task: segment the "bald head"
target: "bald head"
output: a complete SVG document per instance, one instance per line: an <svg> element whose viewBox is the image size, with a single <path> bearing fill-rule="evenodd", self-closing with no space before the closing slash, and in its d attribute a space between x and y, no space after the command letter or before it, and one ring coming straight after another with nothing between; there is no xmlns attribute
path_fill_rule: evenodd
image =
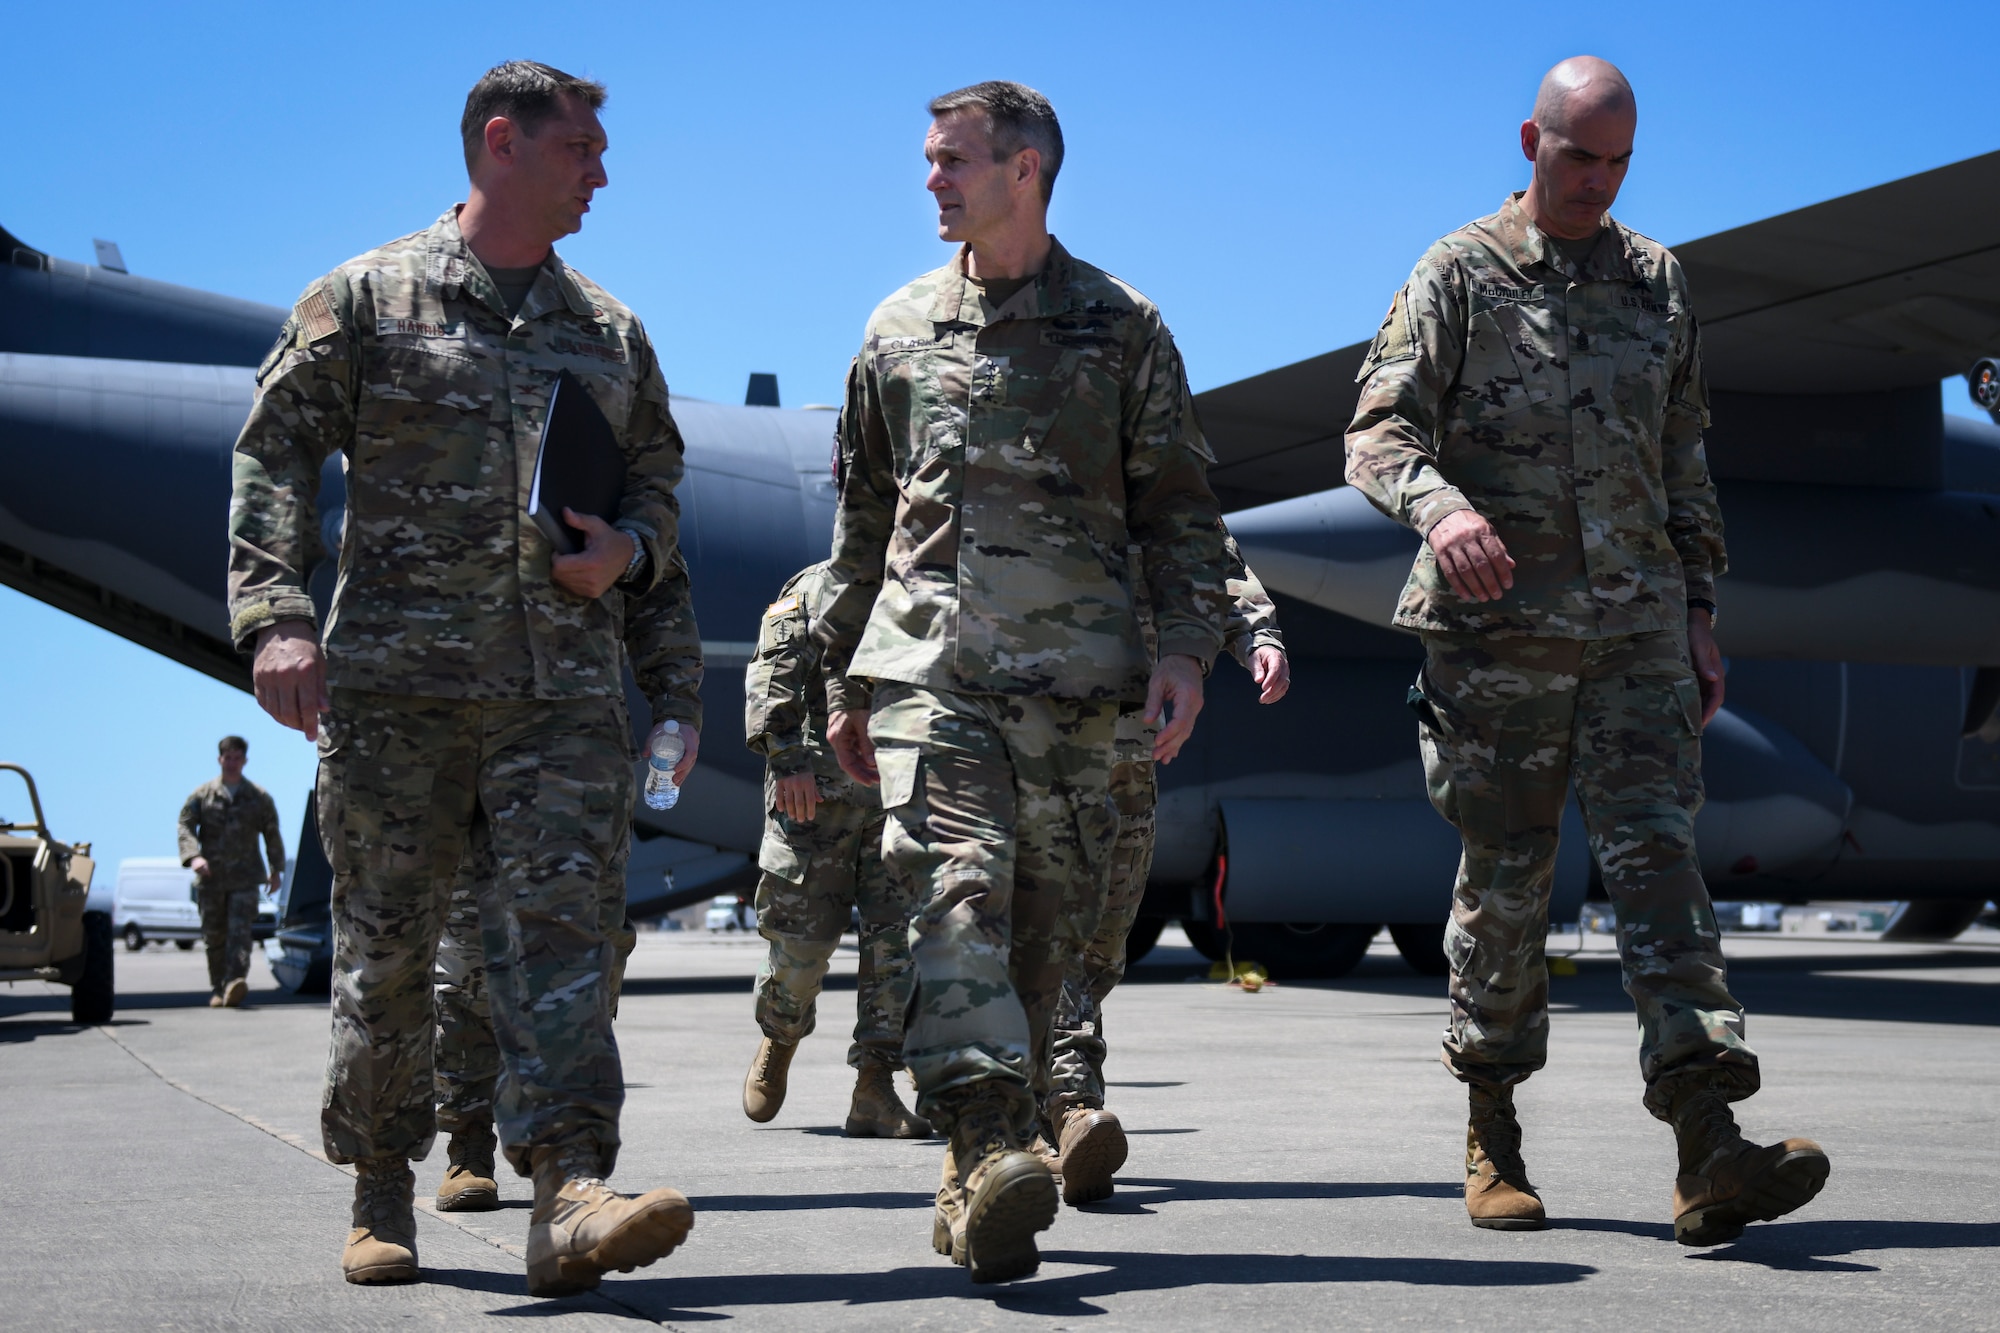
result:
<svg viewBox="0 0 2000 1333"><path fill-rule="evenodd" d="M1616 66L1595 56L1578 56L1565 59L1547 72L1539 86L1532 119L1545 130L1563 131L1579 119L1608 114L1636 118L1636 100L1629 82Z"/></svg>
<svg viewBox="0 0 2000 1333"><path fill-rule="evenodd" d="M1636 100L1630 85L1618 68L1597 57L1577 56L1558 63L1542 80L1532 117L1521 125L1522 152L1534 165L1534 174L1521 204L1533 222L1550 236L1581 240L1595 233L1615 200L1628 167L1636 131Z"/></svg>

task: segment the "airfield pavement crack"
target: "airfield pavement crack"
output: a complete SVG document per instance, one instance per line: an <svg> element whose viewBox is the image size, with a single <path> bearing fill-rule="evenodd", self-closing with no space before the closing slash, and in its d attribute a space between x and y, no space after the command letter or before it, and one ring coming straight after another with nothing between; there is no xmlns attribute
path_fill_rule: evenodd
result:
<svg viewBox="0 0 2000 1333"><path fill-rule="evenodd" d="M193 1099L275 1139L328 1167L350 1177L357 1175L353 1167L332 1162L323 1151L312 1146L301 1136L282 1130L245 1111L217 1101L199 1092L187 1083L172 1077L121 1039L109 1027L99 1026L94 1029L166 1085ZM415 1201L415 1207L467 1235L521 1261L525 1260L525 1248L506 1243L472 1230L448 1214L439 1212L431 1200L420 1198ZM662 1323L645 1312L609 1294L600 1287L589 1292L632 1317L657 1325ZM673 1325L660 1325L672 1329Z"/></svg>

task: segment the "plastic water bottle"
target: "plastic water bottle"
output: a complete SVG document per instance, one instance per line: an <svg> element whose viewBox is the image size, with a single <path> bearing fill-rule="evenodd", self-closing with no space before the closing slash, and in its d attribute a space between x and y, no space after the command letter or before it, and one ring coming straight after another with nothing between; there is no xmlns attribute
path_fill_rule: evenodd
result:
<svg viewBox="0 0 2000 1333"><path fill-rule="evenodd" d="M677 721L669 720L654 732L649 745L649 770L644 790L645 803L650 809L663 811L673 809L681 792L672 773L687 749Z"/></svg>

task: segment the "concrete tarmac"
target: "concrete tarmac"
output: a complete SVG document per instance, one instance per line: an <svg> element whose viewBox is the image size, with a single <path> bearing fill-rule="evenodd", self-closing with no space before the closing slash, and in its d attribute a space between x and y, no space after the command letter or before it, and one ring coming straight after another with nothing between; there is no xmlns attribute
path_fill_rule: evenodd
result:
<svg viewBox="0 0 2000 1333"><path fill-rule="evenodd" d="M787 1106L774 1125L754 1126L740 1112L740 1084L756 1040L748 989L762 943L751 936L643 935L618 1026L629 1085L617 1185L630 1191L671 1183L693 1198L697 1226L680 1252L579 1298L531 1301L522 1278L530 1187L509 1176L498 1213L419 1216L421 1284L353 1288L337 1272L352 1178L319 1156L317 1109L328 1034L323 1004L283 998L258 961L249 1006L210 1011L200 950L118 953L119 1015L102 1030L71 1026L65 989L31 983L0 990L0 1310L11 1328L458 1328L486 1317L536 1316L553 1328L1078 1329L1609 1327L1622 1329L2000 1327L2000 1156L1993 1127L2000 1082L2000 937L1978 931L1951 947L1731 936L1732 977L1765 1069L1766 1091L1738 1109L1751 1136L1813 1135L1833 1157L1828 1189L1802 1212L1709 1251L1675 1245L1667 1212L1675 1161L1670 1133L1640 1108L1633 1019L1604 936L1592 937L1574 976L1556 978L1552 1064L1520 1092L1529 1164L1554 1221L1546 1233L1479 1232L1462 1213L1463 1093L1437 1064L1443 982L1414 975L1383 942L1350 978L1246 993L1199 982L1205 966L1173 933L1108 1004L1114 1104L1131 1132L1132 1155L1114 1200L1059 1216L1033 1279L978 1288L927 1244L940 1143L848 1141L839 1132L852 1082L845 1060L854 953L842 949L817 1034L799 1052ZM443 1173L442 1144L417 1170L421 1202Z"/></svg>

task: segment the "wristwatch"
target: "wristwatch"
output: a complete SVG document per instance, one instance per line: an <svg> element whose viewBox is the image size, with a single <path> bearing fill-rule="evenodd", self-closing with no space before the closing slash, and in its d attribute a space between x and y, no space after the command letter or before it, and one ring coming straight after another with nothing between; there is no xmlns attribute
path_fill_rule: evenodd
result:
<svg viewBox="0 0 2000 1333"><path fill-rule="evenodd" d="M1698 608L1709 612L1711 627L1719 620L1718 606L1712 601L1701 598L1690 598L1687 602L1688 608L1693 609Z"/></svg>
<svg viewBox="0 0 2000 1333"><path fill-rule="evenodd" d="M633 542L633 553L624 571L617 581L621 584L630 584L635 582L646 566L648 558L646 547L640 535L629 527L620 526L617 530L626 534Z"/></svg>

